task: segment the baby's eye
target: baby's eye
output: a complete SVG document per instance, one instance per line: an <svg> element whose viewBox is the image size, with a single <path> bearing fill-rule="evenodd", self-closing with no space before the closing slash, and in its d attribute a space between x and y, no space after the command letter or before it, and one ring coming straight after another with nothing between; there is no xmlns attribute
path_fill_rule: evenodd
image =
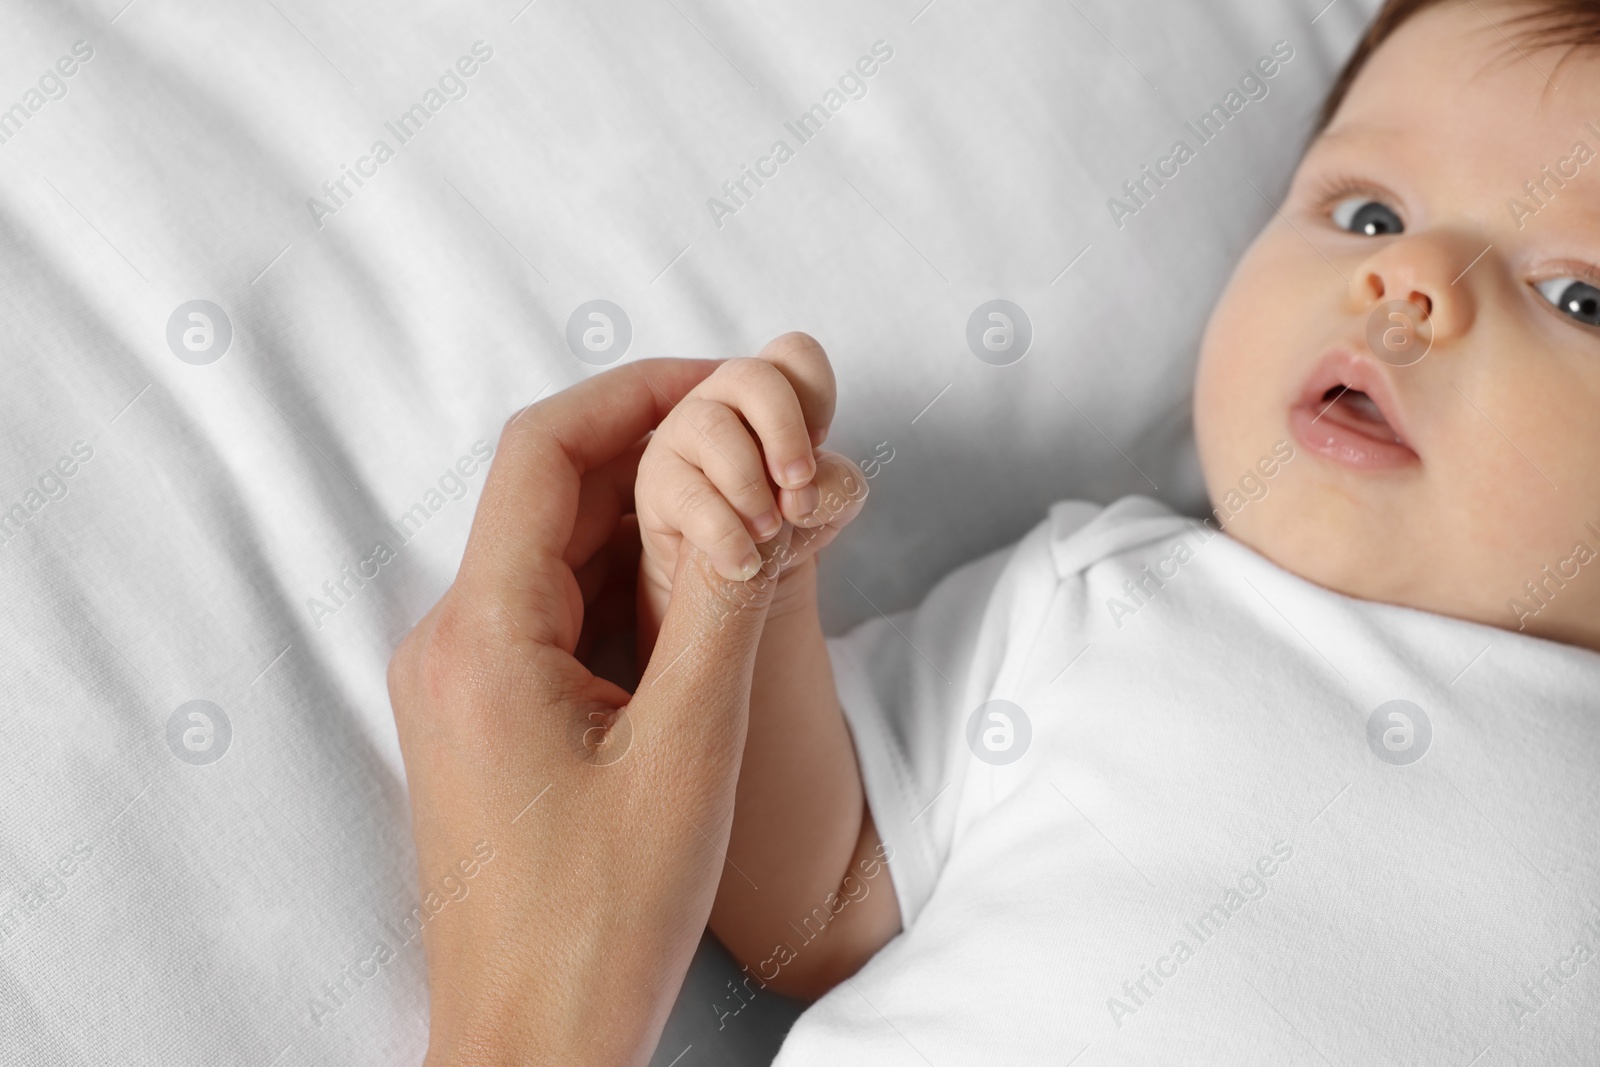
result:
<svg viewBox="0 0 1600 1067"><path fill-rule="evenodd" d="M1373 236L1398 234L1404 231L1404 225L1396 212L1380 202L1367 197L1358 196L1345 199L1334 207L1331 216L1336 224L1347 231Z"/></svg>
<svg viewBox="0 0 1600 1067"><path fill-rule="evenodd" d="M1558 277L1537 284L1536 288L1546 299L1560 310L1587 325L1600 326L1600 288L1571 277Z"/></svg>

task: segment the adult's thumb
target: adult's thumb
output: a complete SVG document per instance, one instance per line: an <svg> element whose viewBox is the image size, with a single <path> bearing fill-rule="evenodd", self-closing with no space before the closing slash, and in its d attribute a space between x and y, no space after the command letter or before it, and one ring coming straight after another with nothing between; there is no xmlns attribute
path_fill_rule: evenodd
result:
<svg viewBox="0 0 1600 1067"><path fill-rule="evenodd" d="M729 803L743 744L755 657L768 608L778 584L780 561L787 552L792 529L787 523L779 534L757 546L763 560L759 572L747 582L733 581L718 575L709 557L684 540L680 549L670 600L649 661L628 707L637 739L654 738L658 743L650 747L677 764L676 755L696 763L694 770L708 784L728 770Z"/></svg>

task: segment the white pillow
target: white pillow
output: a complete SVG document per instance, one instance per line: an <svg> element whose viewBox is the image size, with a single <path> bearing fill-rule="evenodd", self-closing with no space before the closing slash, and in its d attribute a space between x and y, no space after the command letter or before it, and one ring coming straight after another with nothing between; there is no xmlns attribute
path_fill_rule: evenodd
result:
<svg viewBox="0 0 1600 1067"><path fill-rule="evenodd" d="M825 558L827 628L909 605L950 567L1019 536L1055 498L1143 491L1199 507L1186 413L1195 340L1233 261L1280 196L1313 110L1374 0L1312 1L1214 0L752 5L728 0L452 5L137 1L127 6L20 5L0 42L0 281L7 376L0 400L0 556L6 575L7 717L0 858L0 982L8 1044L24 1062L415 1063L426 1041L421 952L394 933L417 897L403 777L383 680L389 649L446 588L463 548L487 450L511 408L595 372L587 359L745 355L789 328L813 332L833 355L842 399L830 446L876 465L867 512ZM658 1061L739 1062L775 1040L760 1001L732 1020L715 1013L727 975L697 967ZM1197 154L1130 216L1107 207L1282 40L1294 54ZM1019 362L994 353L967 340L973 311L999 298L1024 308L1033 338ZM591 354L608 324L574 313L596 299L625 309L630 347Z"/></svg>

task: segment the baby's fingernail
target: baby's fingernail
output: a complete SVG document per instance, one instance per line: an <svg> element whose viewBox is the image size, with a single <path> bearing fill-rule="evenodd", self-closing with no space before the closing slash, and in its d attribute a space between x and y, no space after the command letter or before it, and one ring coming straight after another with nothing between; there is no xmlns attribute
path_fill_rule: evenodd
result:
<svg viewBox="0 0 1600 1067"><path fill-rule="evenodd" d="M776 510L771 510L756 519L755 525L758 536L765 540L779 530L782 524L782 519Z"/></svg>
<svg viewBox="0 0 1600 1067"><path fill-rule="evenodd" d="M749 581L760 570L761 564L760 555L752 550L741 563L739 569L740 581Z"/></svg>
<svg viewBox="0 0 1600 1067"><path fill-rule="evenodd" d="M810 480L814 472L814 468L810 459L802 457L791 462L785 469L785 476L790 488L799 487Z"/></svg>
<svg viewBox="0 0 1600 1067"><path fill-rule="evenodd" d="M820 492L817 486L813 484L794 491L795 508L800 515L808 515L816 509L820 501Z"/></svg>

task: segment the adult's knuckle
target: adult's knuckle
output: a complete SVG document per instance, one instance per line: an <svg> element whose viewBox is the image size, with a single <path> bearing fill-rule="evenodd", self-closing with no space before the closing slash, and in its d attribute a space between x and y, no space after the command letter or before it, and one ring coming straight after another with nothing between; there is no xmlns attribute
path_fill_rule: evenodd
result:
<svg viewBox="0 0 1600 1067"><path fill-rule="evenodd" d="M411 681L426 699L440 700L453 693L459 693L478 671L477 651L482 645L481 639L468 633L474 623L460 608L446 601L437 607L431 627L416 631L407 639L416 641L410 652L408 669Z"/></svg>
<svg viewBox="0 0 1600 1067"><path fill-rule="evenodd" d="M512 434L519 421L532 405L526 405L515 410L504 420L499 436L499 440L502 444L506 442Z"/></svg>
<svg viewBox="0 0 1600 1067"><path fill-rule="evenodd" d="M386 671L386 683L392 703L400 703L409 696L413 686L418 656L418 629L413 629L407 633L391 654Z"/></svg>

